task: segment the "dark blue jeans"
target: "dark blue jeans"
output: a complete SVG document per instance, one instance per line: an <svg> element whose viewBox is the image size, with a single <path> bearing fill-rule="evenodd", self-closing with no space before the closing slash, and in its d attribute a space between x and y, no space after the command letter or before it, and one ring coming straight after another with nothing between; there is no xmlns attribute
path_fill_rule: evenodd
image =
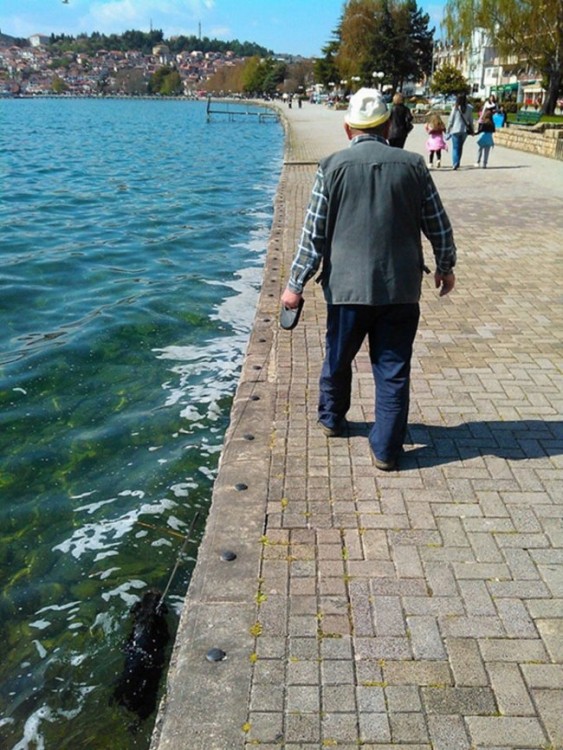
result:
<svg viewBox="0 0 563 750"><path fill-rule="evenodd" d="M463 149L464 144L467 137L466 133L453 133L451 137L452 145L452 166L455 168L459 167L462 155Z"/></svg>
<svg viewBox="0 0 563 750"><path fill-rule="evenodd" d="M370 358L375 384L375 422L369 434L370 445L376 457L385 461L395 460L403 445L406 433L409 407L410 371L413 344L417 329L420 313L418 304L376 306L354 305L327 305L326 353L321 372L318 414L320 422L329 427L336 427L350 409L352 377L352 363L366 336L368 337Z"/></svg>

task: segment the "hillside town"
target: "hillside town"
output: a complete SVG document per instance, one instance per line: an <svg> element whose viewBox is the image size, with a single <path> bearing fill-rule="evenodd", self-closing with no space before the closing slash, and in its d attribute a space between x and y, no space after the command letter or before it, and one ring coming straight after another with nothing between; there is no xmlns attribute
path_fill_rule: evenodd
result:
<svg viewBox="0 0 563 750"><path fill-rule="evenodd" d="M156 71L164 66L173 67L181 77L184 95L192 97L205 88L205 84L220 68L236 66L244 60L233 52L203 52L197 50L172 54L167 44L156 44L148 56L139 51L100 50L92 54L78 53L66 54L63 59L51 51L48 36L37 34L30 37L28 47L10 43L10 38L0 36L0 96L33 96L57 94L65 94L71 96L96 96L105 94L124 95L137 95L146 93L148 80Z"/></svg>
<svg viewBox="0 0 563 750"><path fill-rule="evenodd" d="M140 51L100 50L91 54L76 52L62 57L53 53L48 36L37 34L30 37L26 46L14 43L15 39L0 34L0 96L35 96L61 94L69 96L132 95L147 94L147 83L156 71L166 66L178 72L182 85L182 95L189 97L201 96L207 92L207 84L219 71L242 64L246 58L237 55L231 51L184 51L174 54L165 43L154 45L151 54L144 54ZM515 59L504 59L500 57L483 30L477 29L469 48L455 48L438 41L434 42L432 67L434 72L445 64L456 66L467 79L471 96L483 99L492 93L506 97L526 107L540 107L545 94L539 74ZM427 80L406 83L405 93L412 96L427 93ZM312 76L309 82L312 95L314 83ZM329 96L336 92L329 87L326 92ZM319 86L315 86L315 94L319 94ZM559 112L563 102L558 102Z"/></svg>

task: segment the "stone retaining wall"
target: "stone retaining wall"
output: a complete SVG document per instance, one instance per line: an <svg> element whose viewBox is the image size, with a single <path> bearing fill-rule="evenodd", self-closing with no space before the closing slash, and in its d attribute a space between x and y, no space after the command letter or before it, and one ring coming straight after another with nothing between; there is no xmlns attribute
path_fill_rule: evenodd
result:
<svg viewBox="0 0 563 750"><path fill-rule="evenodd" d="M547 157L563 160L563 130L541 126L528 127L524 126L510 125L510 127L497 130L494 136L496 146L497 145L528 152Z"/></svg>

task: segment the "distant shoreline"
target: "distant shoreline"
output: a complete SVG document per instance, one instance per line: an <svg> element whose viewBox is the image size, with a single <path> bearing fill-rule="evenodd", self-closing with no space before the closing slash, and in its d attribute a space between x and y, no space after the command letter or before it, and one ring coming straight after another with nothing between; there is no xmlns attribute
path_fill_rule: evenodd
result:
<svg viewBox="0 0 563 750"><path fill-rule="evenodd" d="M263 102L254 98L242 98L211 96L209 97L173 96L152 95L146 94L137 95L117 94L98 95L86 94L58 94L54 93L44 94L19 94L1 93L0 100L19 99L33 100L56 99L105 100L143 100L166 101L197 102L217 101L243 105L252 104L258 106L266 107L271 103L265 100Z"/></svg>
<svg viewBox="0 0 563 750"><path fill-rule="evenodd" d="M192 102L196 101L205 102L207 97L166 96L152 95L131 95L121 94L99 95L77 94L60 94L51 93L47 94L1 94L0 99L32 99L36 100L49 99L81 99L90 100L95 99L104 100L111 99L144 100L166 100Z"/></svg>

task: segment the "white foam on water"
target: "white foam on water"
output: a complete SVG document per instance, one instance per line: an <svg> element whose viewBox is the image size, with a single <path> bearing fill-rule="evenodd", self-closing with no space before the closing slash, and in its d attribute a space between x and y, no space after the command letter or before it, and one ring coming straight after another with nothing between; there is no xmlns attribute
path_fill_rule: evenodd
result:
<svg viewBox="0 0 563 750"><path fill-rule="evenodd" d="M195 405L190 404L181 411L181 416L193 422L200 420L203 416ZM181 396L181 392L178 391L175 395L177 396L177 400L179 400Z"/></svg>
<svg viewBox="0 0 563 750"><path fill-rule="evenodd" d="M226 297L219 305L215 314L210 316L212 320L216 320L231 325L237 334L245 334L245 341L254 320L257 305L259 290L262 281L263 271L261 267L249 267L237 272L236 277L224 285L239 293L238 294ZM214 285L218 282L208 281L208 285Z"/></svg>
<svg viewBox="0 0 563 750"><path fill-rule="evenodd" d="M115 572L119 571L122 568L118 567L111 567L106 570L93 573L88 576L90 578L98 577L102 580L104 580L111 576Z"/></svg>
<svg viewBox="0 0 563 750"><path fill-rule="evenodd" d="M41 723L45 721L52 722L54 721L52 710L47 705L43 705L29 716L25 723L23 731L23 737L11 750L45 750L45 741L40 732Z"/></svg>
<svg viewBox="0 0 563 750"><path fill-rule="evenodd" d="M48 611L54 611L56 612L61 611L68 610L74 607L79 607L81 603L80 601L73 601L67 603L63 605L48 605L38 610L36 614L41 614Z"/></svg>
<svg viewBox="0 0 563 750"><path fill-rule="evenodd" d="M69 720L73 719L80 714L83 708L86 696L95 689L95 686L80 685L75 690L77 704L75 708L71 709L59 709L55 711L45 704L31 714L26 720L24 725L22 738L15 744L11 750L45 750L46 746L44 737L41 733L41 724L45 722L54 723L61 718ZM87 657L79 655L71 660L72 666L77 666ZM0 721L0 728L3 724L12 723L16 723L11 720Z"/></svg>
<svg viewBox="0 0 563 750"><path fill-rule="evenodd" d="M178 617L180 616L185 603L185 597L176 595L169 595L167 598L167 604L170 610L172 610Z"/></svg>
<svg viewBox="0 0 563 750"><path fill-rule="evenodd" d="M140 490L125 490L119 493L120 498L121 497L129 497L127 496L136 497L142 499L144 498L146 493L144 491Z"/></svg>
<svg viewBox="0 0 563 750"><path fill-rule="evenodd" d="M224 416L224 411L220 404L221 400L232 395L241 364L243 347L246 343L246 337L242 339L234 335L215 339L199 346L171 346L158 350L160 359L173 360L177 363L170 369L177 377L176 381L164 384L163 389L167 391L165 406L180 404L182 409L179 415L189 423L183 429L184 434L192 434L198 430L210 428L203 422L212 423L216 422Z"/></svg>
<svg viewBox="0 0 563 750"><path fill-rule="evenodd" d="M77 495L70 495L70 499L81 499L85 497L88 497L97 493L97 490L93 490L91 491L85 492L81 494Z"/></svg>
<svg viewBox="0 0 563 750"><path fill-rule="evenodd" d="M170 489L176 497L189 497L189 489L197 489L198 486L197 483L192 481L193 482L185 482L172 485Z"/></svg>
<svg viewBox="0 0 563 750"><path fill-rule="evenodd" d="M104 506L115 502L116 498L111 498L111 499L98 502L99 503L92 503L88 505L79 506L74 510L79 511L84 511L90 514L94 513L96 511L100 508Z"/></svg>
<svg viewBox="0 0 563 750"><path fill-rule="evenodd" d="M69 553L77 560L87 553L92 552L97 552L96 561L115 555L119 553L120 540L126 535L136 529L136 525L141 515L149 515L162 514L173 509L178 505L174 500L162 499L152 503L146 503L125 513L116 519L86 524L74 530L70 537L53 547L53 551L59 551L65 554ZM145 492L128 490L119 493L119 496L130 496L138 498L144 498Z"/></svg>
<svg viewBox="0 0 563 750"><path fill-rule="evenodd" d="M95 632L96 628L101 628L102 632L107 636L117 631L121 628L121 623L108 612L99 612L89 629L91 633Z"/></svg>
<svg viewBox="0 0 563 750"><path fill-rule="evenodd" d="M217 422L225 416L221 401L233 394L240 371L250 332L254 319L263 270L259 265L242 269L227 281L205 281L209 285L227 287L237 293L225 297L217 306L210 319L227 325L233 330L229 335L212 339L194 346L171 345L154 351L158 359L176 361L170 371L177 377L163 384L162 388L166 393L165 407L181 404L180 416L190 424L181 431L186 434L191 434L200 429L212 431L202 420L211 423ZM257 252L264 250L264 232L260 231L247 243L240 246Z"/></svg>
<svg viewBox="0 0 563 750"><path fill-rule="evenodd" d="M176 531L181 531L187 527L187 523L181 520L174 516L169 516L167 520L167 525L171 528Z"/></svg>
<svg viewBox="0 0 563 750"><path fill-rule="evenodd" d="M171 541L167 539L161 538L161 539L153 541L150 546L156 548L165 546L168 547L172 547L174 546Z"/></svg>
<svg viewBox="0 0 563 750"><path fill-rule="evenodd" d="M214 479L216 474L216 469L215 471L211 471L208 467L204 466L200 466L198 470L205 476L209 479L212 480ZM219 446L217 450L221 450L221 446L220 448Z"/></svg>
<svg viewBox="0 0 563 750"><path fill-rule="evenodd" d="M98 562L109 557L115 556L119 554L119 550L108 550L110 551L103 552L96 555L94 559L94 562Z"/></svg>
<svg viewBox="0 0 563 750"><path fill-rule="evenodd" d="M32 642L35 646L40 657L40 658L44 658L47 654L48 652L42 644L37 640L33 640Z"/></svg>
<svg viewBox="0 0 563 750"><path fill-rule="evenodd" d="M134 580L130 580L111 590L100 594L105 601L110 601L111 598L118 597L126 603L129 608L140 598L137 595L129 593L131 589L138 590L146 587L147 585L146 581Z"/></svg>

